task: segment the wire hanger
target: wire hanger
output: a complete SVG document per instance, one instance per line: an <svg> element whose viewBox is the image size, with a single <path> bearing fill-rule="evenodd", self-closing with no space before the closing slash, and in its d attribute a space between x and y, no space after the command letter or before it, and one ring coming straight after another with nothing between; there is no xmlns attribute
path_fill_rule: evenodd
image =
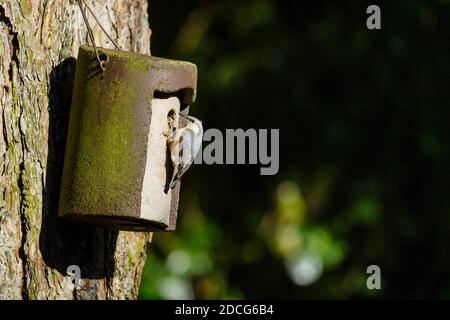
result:
<svg viewBox="0 0 450 320"><path fill-rule="evenodd" d="M83 4L88 10L94 18L96 22L108 38L114 45L118 50L120 50L119 46L117 44L111 37L106 30L102 25L92 9L88 6L85 0L78 0L78 4L80 8L83 18L87 28L89 37L92 43L99 65L103 72L106 68L106 65L108 61L108 57L104 60L101 59L96 45L94 37L93 32L88 21L85 10L83 8Z"/></svg>

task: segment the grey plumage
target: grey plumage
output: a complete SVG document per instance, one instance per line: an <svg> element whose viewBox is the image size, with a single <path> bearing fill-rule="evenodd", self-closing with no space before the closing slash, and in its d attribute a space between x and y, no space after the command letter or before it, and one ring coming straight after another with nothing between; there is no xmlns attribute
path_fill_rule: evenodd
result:
<svg viewBox="0 0 450 320"><path fill-rule="evenodd" d="M172 134L168 139L168 144L171 155L172 164L174 169L171 181L169 187L173 189L176 185L177 182L181 177L190 167L201 148L203 135L203 129L201 121L196 118L191 116L186 116L186 125L185 127L174 130Z"/></svg>

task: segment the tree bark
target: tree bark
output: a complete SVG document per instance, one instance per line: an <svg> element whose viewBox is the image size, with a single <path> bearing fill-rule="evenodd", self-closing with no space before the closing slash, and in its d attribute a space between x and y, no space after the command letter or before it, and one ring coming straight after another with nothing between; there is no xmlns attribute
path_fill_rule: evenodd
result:
<svg viewBox="0 0 450 320"><path fill-rule="evenodd" d="M146 247L152 235L148 233L121 232L70 223L57 218L58 199L76 58L79 45L87 43L86 29L76 0L0 0L0 186L0 299L136 299L145 257ZM150 54L150 30L148 25L146 0L87 0L101 22L123 50ZM98 46L114 48L87 12ZM76 289L66 271L69 265L78 265L81 270L81 289Z"/></svg>

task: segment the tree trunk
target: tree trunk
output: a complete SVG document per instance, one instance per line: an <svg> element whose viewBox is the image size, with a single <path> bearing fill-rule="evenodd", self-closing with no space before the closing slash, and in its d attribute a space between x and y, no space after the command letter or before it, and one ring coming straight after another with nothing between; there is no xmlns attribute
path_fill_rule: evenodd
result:
<svg viewBox="0 0 450 320"><path fill-rule="evenodd" d="M86 29L76 0L0 0L0 167L0 299L135 299L137 295L142 270L145 260L146 246L152 236L148 233L119 232L66 222L57 218L58 199L76 57L79 45L87 43ZM148 26L146 0L87 0L88 5L93 8L99 19L122 49L149 54L151 32ZM89 13L87 12L98 46L114 48ZM69 265L78 265L81 270L81 289L76 289L66 271Z"/></svg>

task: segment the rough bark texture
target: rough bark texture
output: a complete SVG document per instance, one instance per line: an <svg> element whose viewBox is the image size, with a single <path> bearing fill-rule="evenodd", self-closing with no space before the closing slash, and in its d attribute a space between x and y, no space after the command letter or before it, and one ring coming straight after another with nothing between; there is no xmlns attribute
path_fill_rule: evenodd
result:
<svg viewBox="0 0 450 320"><path fill-rule="evenodd" d="M0 190L0 299L115 299L136 298L142 269L145 261L145 249L151 235L146 233L117 232L57 220L57 206L74 72L78 47L87 42L86 31L76 0L0 0ZM148 26L146 0L88 0L100 20L122 49L149 54L150 42L150 30ZM66 272L68 265L78 265L81 269L81 289L76 289ZM98 45L113 48L92 18L88 14Z"/></svg>

